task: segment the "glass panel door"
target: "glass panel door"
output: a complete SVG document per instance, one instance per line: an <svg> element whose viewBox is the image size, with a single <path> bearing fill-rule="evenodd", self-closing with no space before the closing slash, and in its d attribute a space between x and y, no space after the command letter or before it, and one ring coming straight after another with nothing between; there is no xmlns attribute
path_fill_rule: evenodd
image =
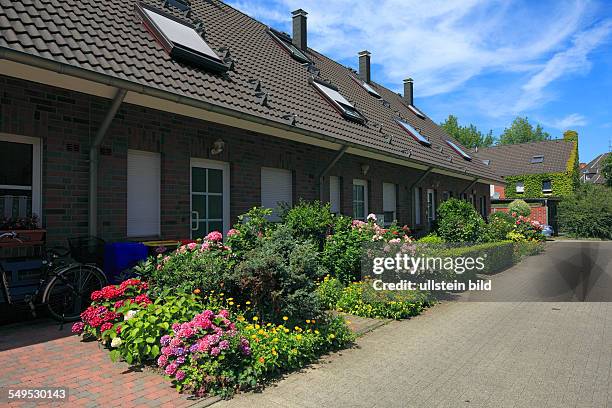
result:
<svg viewBox="0 0 612 408"><path fill-rule="evenodd" d="M365 220L367 215L367 182L363 180L353 180L353 218L359 220Z"/></svg>
<svg viewBox="0 0 612 408"><path fill-rule="evenodd" d="M427 215L429 223L431 223L434 219L435 221L435 202L434 191L428 188L427 193Z"/></svg>
<svg viewBox="0 0 612 408"><path fill-rule="evenodd" d="M193 164L191 170L191 236L193 239L205 237L209 233L213 231L225 232L225 222L228 218L226 207L229 192L226 186L225 169L221 166L210 166Z"/></svg>

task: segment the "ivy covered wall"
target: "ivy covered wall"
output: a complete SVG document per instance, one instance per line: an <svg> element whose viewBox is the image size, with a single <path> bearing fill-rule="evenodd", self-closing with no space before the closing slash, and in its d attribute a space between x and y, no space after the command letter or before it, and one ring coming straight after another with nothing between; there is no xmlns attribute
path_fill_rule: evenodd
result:
<svg viewBox="0 0 612 408"><path fill-rule="evenodd" d="M571 195L579 183L578 135L576 131L569 130L564 133L564 140L573 142L574 145L567 162L565 172L521 175L509 176L505 177L506 184L505 193L505 198L540 198L549 196L560 197ZM542 187L544 181L551 181L552 189L551 193L543 194ZM519 181L524 183L524 193L516 193L516 185Z"/></svg>

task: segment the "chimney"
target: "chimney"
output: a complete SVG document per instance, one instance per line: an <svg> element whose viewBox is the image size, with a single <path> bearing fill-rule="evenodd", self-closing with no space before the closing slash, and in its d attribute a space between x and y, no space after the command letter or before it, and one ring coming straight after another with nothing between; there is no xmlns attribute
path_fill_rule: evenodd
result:
<svg viewBox="0 0 612 408"><path fill-rule="evenodd" d="M414 105L413 96L413 81L412 77L404 80L404 98L409 105Z"/></svg>
<svg viewBox="0 0 612 408"><path fill-rule="evenodd" d="M307 12L302 9L299 9L292 12L293 24L293 32L292 41L295 46L299 49L303 51L307 51Z"/></svg>
<svg viewBox="0 0 612 408"><path fill-rule="evenodd" d="M359 75L363 81L370 84L371 77L370 62L370 58L371 52L365 50L358 53L359 57Z"/></svg>

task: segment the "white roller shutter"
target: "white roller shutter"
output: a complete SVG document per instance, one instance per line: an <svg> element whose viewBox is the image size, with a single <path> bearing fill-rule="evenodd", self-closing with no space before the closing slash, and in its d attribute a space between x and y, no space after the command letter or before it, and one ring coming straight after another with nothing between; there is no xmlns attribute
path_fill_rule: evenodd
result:
<svg viewBox="0 0 612 408"><path fill-rule="evenodd" d="M383 212L396 212L396 185L391 183L383 183Z"/></svg>
<svg viewBox="0 0 612 408"><path fill-rule="evenodd" d="M273 209L273 213L270 219L274 221L280 220L279 219L277 208L279 203L287 203L290 207L292 204L292 172L288 170L273 168L261 167L261 207Z"/></svg>
<svg viewBox="0 0 612 408"><path fill-rule="evenodd" d="M330 204L332 213L340 213L340 178L336 176L330 176Z"/></svg>
<svg viewBox="0 0 612 408"><path fill-rule="evenodd" d="M160 154L151 152L132 150L128 150L127 205L127 237L135 237L160 236L160 188L161 166Z"/></svg>

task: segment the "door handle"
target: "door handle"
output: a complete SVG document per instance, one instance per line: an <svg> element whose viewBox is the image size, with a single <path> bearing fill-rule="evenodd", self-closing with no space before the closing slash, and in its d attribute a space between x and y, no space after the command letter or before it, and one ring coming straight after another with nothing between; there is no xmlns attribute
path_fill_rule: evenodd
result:
<svg viewBox="0 0 612 408"><path fill-rule="evenodd" d="M195 215L195 220L196 224L194 229L193 224L194 219L192 217L192 231L197 231L199 228L199 212L197 211L192 211L192 216Z"/></svg>

